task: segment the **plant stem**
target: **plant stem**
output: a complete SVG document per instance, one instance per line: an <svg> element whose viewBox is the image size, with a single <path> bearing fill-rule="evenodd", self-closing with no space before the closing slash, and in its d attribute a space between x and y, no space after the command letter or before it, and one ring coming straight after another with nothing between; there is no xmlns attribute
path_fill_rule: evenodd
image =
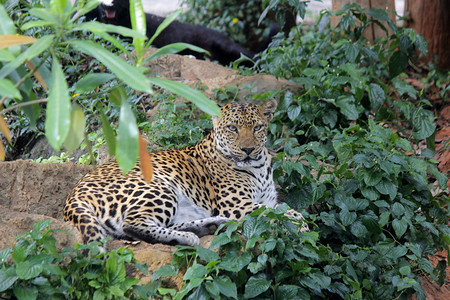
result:
<svg viewBox="0 0 450 300"><path fill-rule="evenodd" d="M48 99L47 98L43 98L41 99L40 99L24 102L11 106L0 111L0 115L2 115L15 109L21 107L36 104L40 103L44 103L48 101Z"/></svg>

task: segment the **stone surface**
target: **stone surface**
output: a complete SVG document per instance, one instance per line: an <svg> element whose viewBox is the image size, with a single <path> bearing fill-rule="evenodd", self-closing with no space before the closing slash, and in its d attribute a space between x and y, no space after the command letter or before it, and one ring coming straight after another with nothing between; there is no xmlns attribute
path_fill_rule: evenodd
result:
<svg viewBox="0 0 450 300"><path fill-rule="evenodd" d="M40 214L58 219L62 219L64 203L65 199L80 178L85 174L92 170L93 166L79 165L72 163L55 164L51 163L41 164L23 160L19 160L11 162L0 162L0 205L11 210L33 214Z"/></svg>
<svg viewBox="0 0 450 300"><path fill-rule="evenodd" d="M7 208L0 205L0 211L2 212L0 215L0 250L8 248L12 248L15 244L15 239L17 235L27 232L33 229L33 224L46 219L51 219L50 229L61 229L67 231L68 234L61 232L55 233L55 237L57 240L57 247L62 248L66 248L73 247L75 242L79 242L81 241L79 232L70 224L57 219L42 215L24 212L18 212Z"/></svg>

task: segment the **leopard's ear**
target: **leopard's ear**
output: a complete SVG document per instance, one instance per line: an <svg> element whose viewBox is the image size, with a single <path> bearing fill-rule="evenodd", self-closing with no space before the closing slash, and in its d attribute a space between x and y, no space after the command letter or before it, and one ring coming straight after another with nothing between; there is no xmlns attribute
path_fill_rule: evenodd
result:
<svg viewBox="0 0 450 300"><path fill-rule="evenodd" d="M275 99L271 99L260 106L257 108L259 109L261 114L266 118L269 123L273 117L273 116L278 104L276 100Z"/></svg>
<svg viewBox="0 0 450 300"><path fill-rule="evenodd" d="M212 115L214 116L211 116L213 127L213 128L217 127L219 119L219 116L218 116Z"/></svg>

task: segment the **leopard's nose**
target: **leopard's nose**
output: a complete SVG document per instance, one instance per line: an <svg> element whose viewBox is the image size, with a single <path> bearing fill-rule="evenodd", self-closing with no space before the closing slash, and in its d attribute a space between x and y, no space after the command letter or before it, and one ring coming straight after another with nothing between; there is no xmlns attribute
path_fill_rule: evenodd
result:
<svg viewBox="0 0 450 300"><path fill-rule="evenodd" d="M241 148L242 152L243 150L247 155L251 155L249 154L254 151L255 148L253 147L249 147L251 148Z"/></svg>

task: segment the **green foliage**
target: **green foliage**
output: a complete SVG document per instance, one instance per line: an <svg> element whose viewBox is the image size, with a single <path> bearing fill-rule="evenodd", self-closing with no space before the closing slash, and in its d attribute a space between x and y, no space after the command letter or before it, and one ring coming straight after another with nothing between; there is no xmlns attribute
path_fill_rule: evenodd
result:
<svg viewBox="0 0 450 300"><path fill-rule="evenodd" d="M52 220L45 220L35 223L32 230L17 237L16 245L12 248L0 251L0 298L5 299L111 299L135 299L139 298L134 290L139 281L138 279L126 276L125 264L132 264L142 272L146 272L145 265L137 264L132 252L127 249L120 249L102 253L99 252L100 243L92 243L88 245L76 245L74 249L69 248L57 249L54 233L63 231L47 229ZM139 287L140 292L146 291L146 287Z"/></svg>
<svg viewBox="0 0 450 300"><path fill-rule="evenodd" d="M394 34L370 44L360 35L367 26L387 20L385 12L377 10L364 11L356 5L351 5L336 13L343 16L337 29L326 28L322 31L316 26L304 32L301 25L291 31L290 37L266 52L261 69L280 77L285 77L303 85L305 90L281 93L279 105L269 129L269 146L278 152L274 162L274 178L285 196L284 201L295 209L308 209L307 218L313 220L310 233L297 233L297 227L284 219L281 209L255 212L238 223L231 222L214 240L210 249L179 247L172 266L166 266L156 273L155 284L164 276L170 276L187 264L188 268L184 278L185 284L179 291L159 288L159 293L176 299L219 298L247 299L282 298L292 299L331 298L361 299L366 298L409 298L414 292L419 299L425 298L418 274L426 275L442 284L446 276L444 259L434 269L428 257L438 250L448 250L449 239L447 197L444 192L431 193L433 181L445 191L448 178L439 172L434 161L434 135L436 128L433 113L427 109L431 105L423 91L418 91L404 80L403 71L415 47L426 54L426 41L409 29L401 29L388 22ZM238 89L226 88L215 92L216 99L226 101L237 96ZM265 100L280 94L277 90L252 97ZM444 82L440 86L444 94L449 90Z"/></svg>
<svg viewBox="0 0 450 300"><path fill-rule="evenodd" d="M270 21L266 19L259 25L259 17L262 13L264 8L261 0L248 0L244 1L240 0L210 1L206 0L183 0L182 3L188 7L187 11L180 16L183 22L202 25L207 27L224 33L233 40L239 43L249 49L251 49L257 44L261 43L269 33Z"/></svg>
<svg viewBox="0 0 450 300"><path fill-rule="evenodd" d="M191 101L206 113L219 115L219 108L201 93L184 84L158 78L147 77L148 70L143 66L146 62L165 53L174 53L193 47L185 44L169 45L158 51L149 59L144 59L145 53L156 35L146 42L145 29L145 18L140 1L130 1L133 30L112 25L95 22L82 22L82 16L98 4L97 0L77 1L74 6L67 0L45 1L34 0L33 2L11 1L0 7L3 25L0 29L0 34L8 36L2 38L10 47L1 50L0 63L0 83L5 89L0 100L1 115L16 109L22 109L30 120L30 125L34 126L41 113L40 103L47 103L45 114L45 134L51 145L58 151L62 146L70 151L78 147L84 138L86 115L98 120L99 115L106 116L105 112L113 107L120 111L118 120L119 124L117 150L114 136L111 136L112 131L106 128L104 132L111 153L116 155L122 169L126 172L134 166L138 154L136 150L138 131L134 113L128 102L129 95L134 91L153 93L153 86L158 86L171 91ZM157 30L158 35L180 13L178 12L166 19ZM131 45L109 34L114 33L133 39ZM130 54L130 46L136 49L136 54ZM26 36L33 36L37 39L32 41ZM107 121L102 117L104 128ZM92 69L91 73L85 74L88 69ZM118 94L120 98L115 97L114 93ZM19 37L13 35L20 32Z"/></svg>

